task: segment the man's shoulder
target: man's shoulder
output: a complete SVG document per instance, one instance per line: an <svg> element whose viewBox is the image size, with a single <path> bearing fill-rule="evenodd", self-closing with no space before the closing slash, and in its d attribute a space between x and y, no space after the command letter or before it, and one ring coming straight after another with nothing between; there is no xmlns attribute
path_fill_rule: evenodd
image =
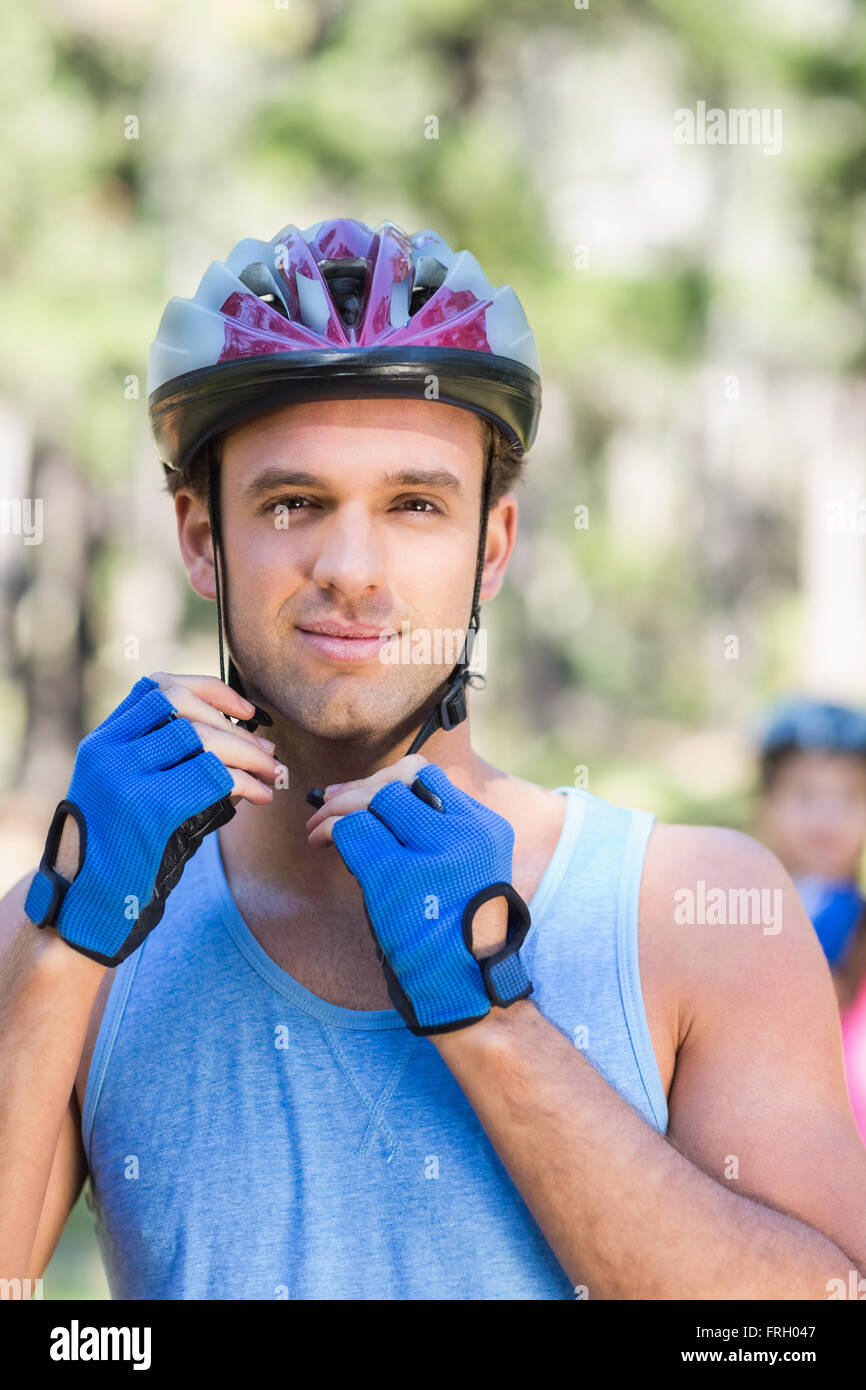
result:
<svg viewBox="0 0 866 1390"><path fill-rule="evenodd" d="M677 1018L678 1046L697 1019L735 1017L738 999L798 990L804 981L827 972L820 945L791 880L774 853L744 832L720 827L655 823L647 848L640 897L641 968L658 981L668 1010Z"/></svg>
<svg viewBox="0 0 866 1390"><path fill-rule="evenodd" d="M656 820L648 851L647 875L657 890L685 886L698 875L718 886L735 886L742 881L776 881L787 876L777 857L764 845L744 832L722 826L670 824Z"/></svg>
<svg viewBox="0 0 866 1390"><path fill-rule="evenodd" d="M563 822L566 798L561 792L494 768L487 763L483 797L485 804L509 821L516 828L533 826L542 828L542 835L553 826L561 826Z"/></svg>
<svg viewBox="0 0 866 1390"><path fill-rule="evenodd" d="M774 853L754 838L738 830L716 826L670 824L656 821L648 844L642 886L641 907L655 919L671 926L707 925L713 929L731 925L758 925L762 935L778 935L782 925L771 917L774 905L780 900L772 895L780 892L784 901L799 900L790 878Z"/></svg>

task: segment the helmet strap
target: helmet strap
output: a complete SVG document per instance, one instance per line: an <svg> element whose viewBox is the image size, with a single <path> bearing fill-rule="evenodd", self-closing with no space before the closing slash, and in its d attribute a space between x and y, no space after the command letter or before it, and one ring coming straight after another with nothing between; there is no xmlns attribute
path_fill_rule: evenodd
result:
<svg viewBox="0 0 866 1390"><path fill-rule="evenodd" d="M217 613L220 679L243 698L248 699L239 673L230 652L228 659L228 680L226 683L223 632L224 628L223 607L221 596L221 575L219 558L221 546L220 474L212 451L208 446L208 505L214 564ZM255 716L248 720L236 720L237 725L253 733L259 725L271 726L273 722L270 716L258 706L255 706Z"/></svg>
<svg viewBox="0 0 866 1390"><path fill-rule="evenodd" d="M407 751L407 756L417 752L430 736L440 729L449 730L467 718L466 686L472 675L469 669L474 645L480 626L480 593L485 557L492 473L491 460L493 444L486 460L482 489L481 523L470 620L465 636L460 659L451 674L446 692L436 704Z"/></svg>

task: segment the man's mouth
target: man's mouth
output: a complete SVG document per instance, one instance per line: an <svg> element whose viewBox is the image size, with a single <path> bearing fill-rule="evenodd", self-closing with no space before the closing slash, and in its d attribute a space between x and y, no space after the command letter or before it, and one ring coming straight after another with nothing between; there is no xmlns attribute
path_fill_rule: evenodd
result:
<svg viewBox="0 0 866 1390"><path fill-rule="evenodd" d="M393 627L378 628L371 625L343 624L331 621L321 621L298 626L297 630L306 644L323 659L344 663L361 663L379 659L379 654L396 633Z"/></svg>

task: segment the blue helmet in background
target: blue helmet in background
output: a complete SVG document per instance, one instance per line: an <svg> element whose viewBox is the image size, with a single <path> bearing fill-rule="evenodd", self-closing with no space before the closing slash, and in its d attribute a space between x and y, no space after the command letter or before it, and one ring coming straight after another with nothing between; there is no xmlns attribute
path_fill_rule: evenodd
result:
<svg viewBox="0 0 866 1390"><path fill-rule="evenodd" d="M763 755L773 754L783 749L848 753L866 757L866 713L849 707L795 697L776 705L770 712L759 734L759 747Z"/></svg>
<svg viewBox="0 0 866 1390"><path fill-rule="evenodd" d="M761 762L762 782L766 790L775 769L786 755L797 752L821 752L842 754L866 759L866 713L854 708L795 696L781 702L771 709L758 730L757 741Z"/></svg>

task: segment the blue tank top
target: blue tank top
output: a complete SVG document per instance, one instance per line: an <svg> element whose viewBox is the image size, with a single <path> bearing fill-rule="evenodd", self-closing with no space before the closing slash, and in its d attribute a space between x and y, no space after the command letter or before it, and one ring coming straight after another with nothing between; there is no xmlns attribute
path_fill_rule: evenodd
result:
<svg viewBox="0 0 866 1390"><path fill-rule="evenodd" d="M355 1011L321 1000L276 965L248 930L231 896L215 831L188 863L158 927L115 972L89 1070L81 1133L91 1172L86 1192L113 1299L494 1299L574 1299L574 1290L457 1083L429 1039L413 1036L395 1010ZM532 923L522 953L535 987L531 1002L587 1056L610 1085L658 1132L667 1131L666 1098L650 1039L639 979L637 917L642 864L653 816L613 805L580 788L560 787L568 801L560 839L530 904Z"/></svg>

